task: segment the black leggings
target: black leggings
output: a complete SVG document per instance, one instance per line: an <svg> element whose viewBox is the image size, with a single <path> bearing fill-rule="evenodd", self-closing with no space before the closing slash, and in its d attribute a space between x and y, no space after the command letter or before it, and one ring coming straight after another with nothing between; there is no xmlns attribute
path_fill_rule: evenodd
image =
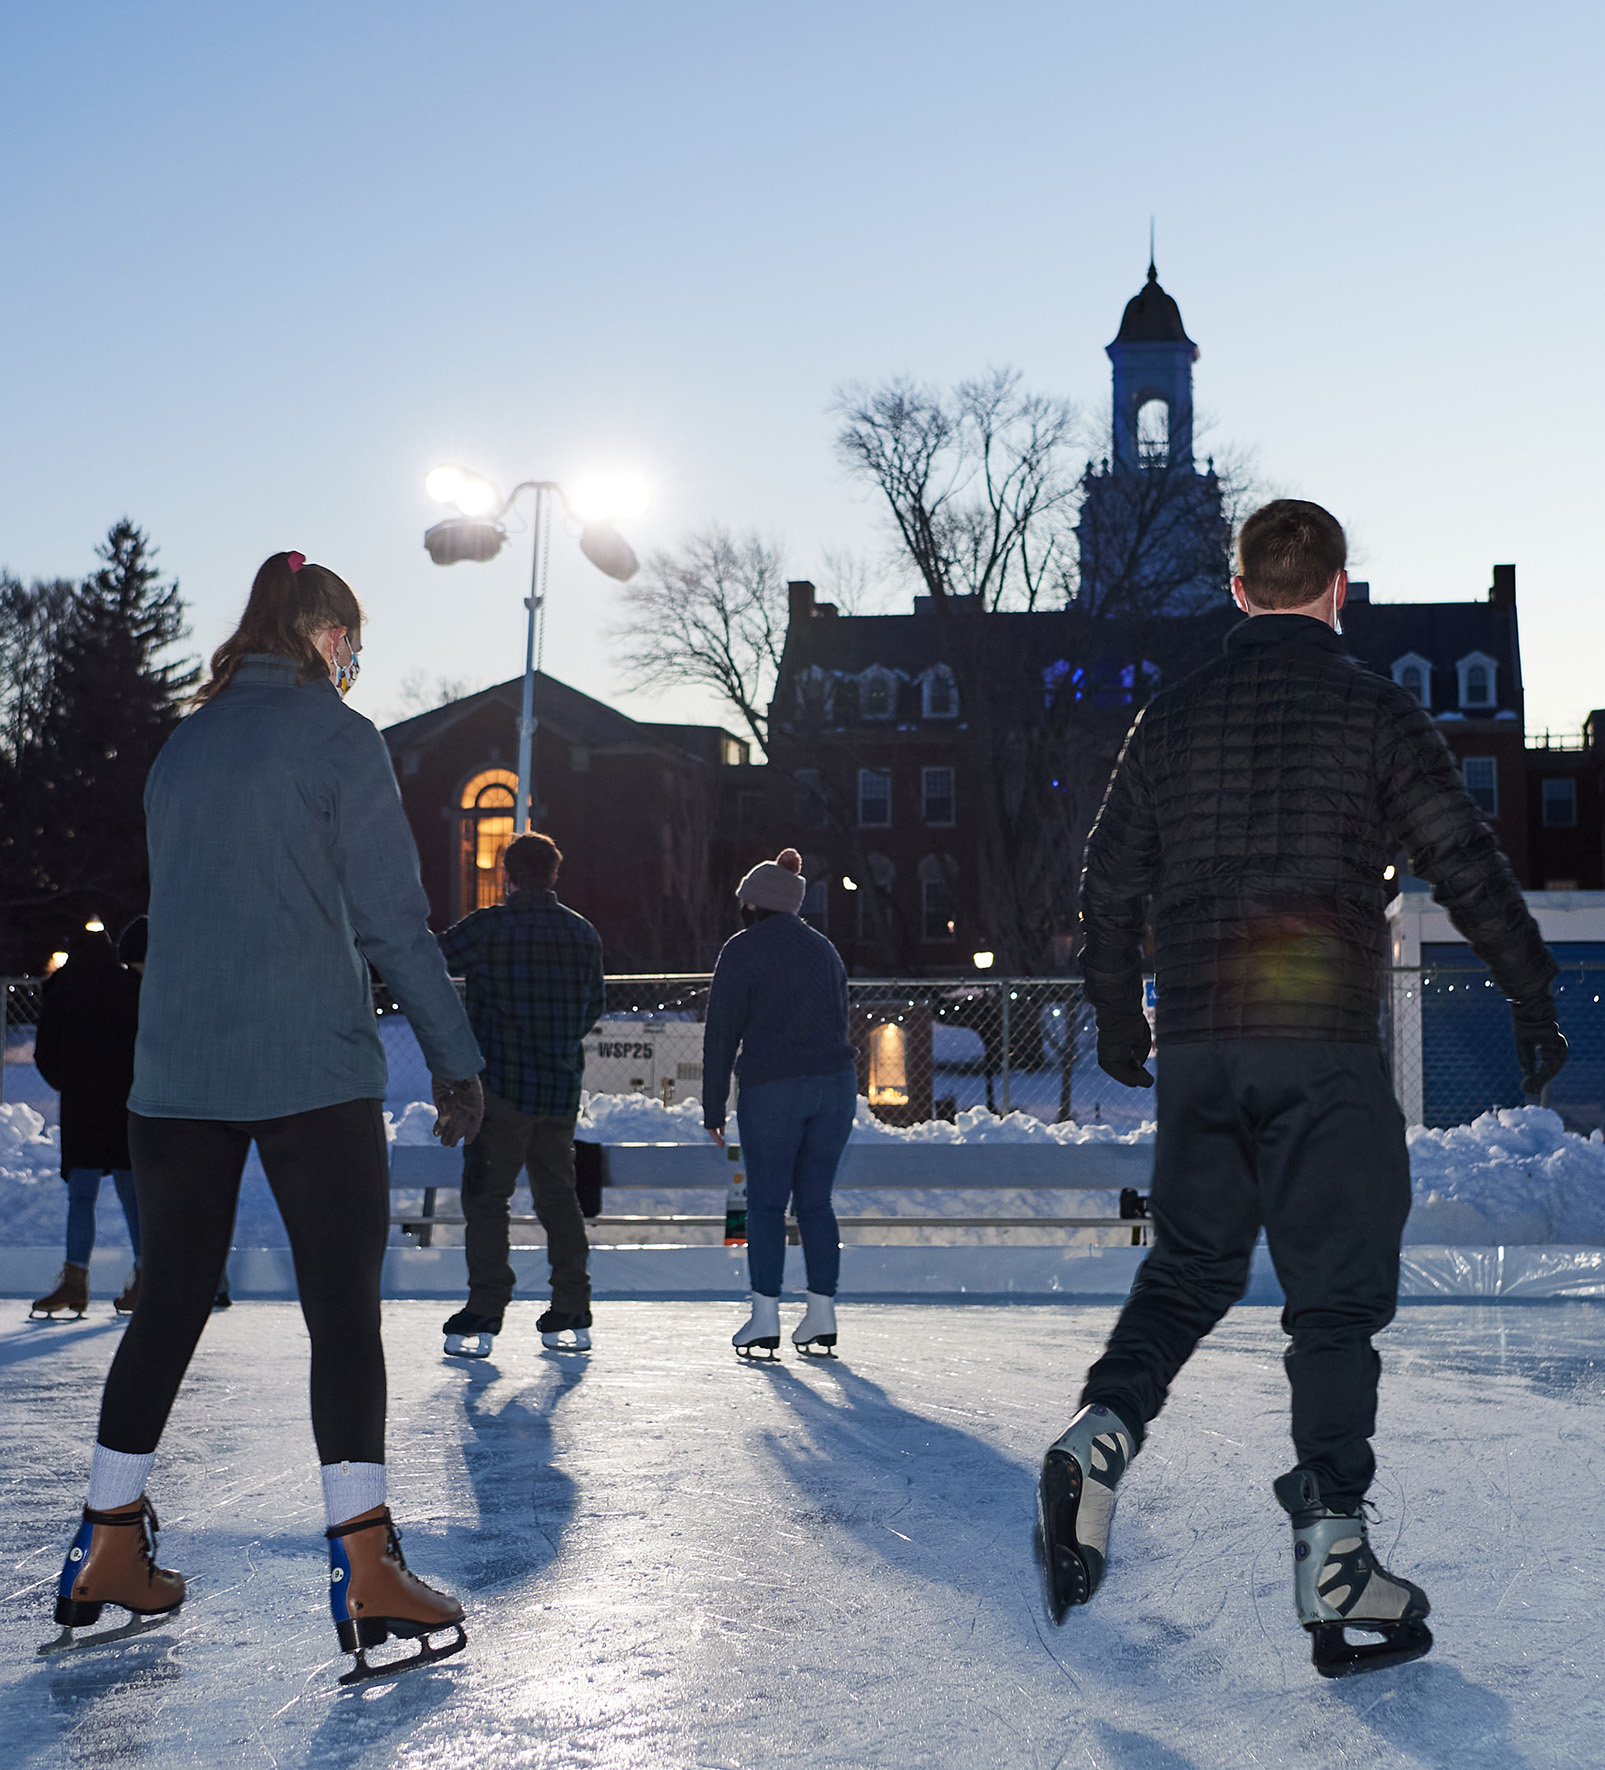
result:
<svg viewBox="0 0 1605 1770"><path fill-rule="evenodd" d="M290 1243L304 1319L311 1339L311 1414L320 1463L384 1461L386 1382L380 1327L380 1285L389 1214L387 1142L379 1100L361 1099L285 1117L252 1122L128 1117L143 1242L140 1298L105 1384L98 1438L107 1448L132 1455L154 1452L222 1279L233 1233L239 1187L250 1144L255 1140Z"/></svg>

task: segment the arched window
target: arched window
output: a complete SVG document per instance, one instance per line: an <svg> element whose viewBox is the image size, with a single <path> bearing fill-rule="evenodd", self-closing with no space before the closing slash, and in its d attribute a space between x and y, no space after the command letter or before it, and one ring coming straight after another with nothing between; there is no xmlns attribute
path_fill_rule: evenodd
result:
<svg viewBox="0 0 1605 1770"><path fill-rule="evenodd" d="M1474 652L1459 660L1457 666L1461 708L1470 711L1493 711L1498 697L1495 691L1497 666L1496 660L1485 654Z"/></svg>
<svg viewBox="0 0 1605 1770"><path fill-rule="evenodd" d="M1430 710L1432 702L1431 688L1432 672L1430 661L1419 654L1407 653L1395 660L1391 667L1391 674L1394 681L1412 695L1425 708Z"/></svg>
<svg viewBox="0 0 1605 1770"><path fill-rule="evenodd" d="M918 869L921 898L922 942L947 944L955 941L958 910L953 884L957 874L957 865L951 856L930 855L920 862Z"/></svg>
<svg viewBox="0 0 1605 1770"><path fill-rule="evenodd" d="M1169 445L1169 406L1166 400L1152 396L1140 406L1137 415L1138 452L1141 460L1161 463L1168 459Z"/></svg>
<svg viewBox="0 0 1605 1770"><path fill-rule="evenodd" d="M927 671L922 680L922 715L927 718L954 718L958 712L958 696L952 673L946 665L938 665Z"/></svg>
<svg viewBox="0 0 1605 1770"><path fill-rule="evenodd" d="M514 835L518 774L505 768L490 768L477 773L465 784L459 799L459 915L501 903L503 884L501 870L503 856Z"/></svg>
<svg viewBox="0 0 1605 1770"><path fill-rule="evenodd" d="M861 717L867 720L890 720L896 714L897 680L893 673L878 666L873 666L859 676L859 696Z"/></svg>

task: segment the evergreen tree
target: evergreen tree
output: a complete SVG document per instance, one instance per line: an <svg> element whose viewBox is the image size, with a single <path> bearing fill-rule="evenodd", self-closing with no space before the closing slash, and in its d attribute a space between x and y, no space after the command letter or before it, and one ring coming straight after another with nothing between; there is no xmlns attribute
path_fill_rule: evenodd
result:
<svg viewBox="0 0 1605 1770"><path fill-rule="evenodd" d="M97 553L104 563L56 609L54 631L46 636L42 699L15 728L4 807L0 814L0 887L7 922L4 963L32 968L89 914L101 914L113 930L144 907L148 892L143 809L143 787L151 762L181 716L177 701L199 674L188 660L162 663L159 656L186 634L177 582L162 582L148 538L127 518L114 525Z"/></svg>

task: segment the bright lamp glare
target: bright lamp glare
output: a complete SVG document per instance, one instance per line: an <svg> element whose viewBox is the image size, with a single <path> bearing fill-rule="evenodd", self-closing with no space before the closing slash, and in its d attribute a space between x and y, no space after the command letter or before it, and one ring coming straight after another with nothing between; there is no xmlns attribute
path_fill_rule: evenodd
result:
<svg viewBox="0 0 1605 1770"><path fill-rule="evenodd" d="M567 504L573 515L583 522L625 520L640 516L648 506L649 496L645 481L635 474L616 476L588 476L574 482L567 494Z"/></svg>
<svg viewBox="0 0 1605 1770"><path fill-rule="evenodd" d="M612 515L619 520L628 520L641 516L648 507L649 494L646 482L638 475L626 474L618 477L613 483L613 504Z"/></svg>
<svg viewBox="0 0 1605 1770"><path fill-rule="evenodd" d="M466 517L484 516L501 502L495 486L480 476L448 464L433 470L426 476L425 486L429 496L439 502L454 506Z"/></svg>
<svg viewBox="0 0 1605 1770"><path fill-rule="evenodd" d="M465 516L474 517L485 515L499 502L498 494L490 483L476 477L465 476L452 501Z"/></svg>
<svg viewBox="0 0 1605 1770"><path fill-rule="evenodd" d="M990 969L995 961L995 954L989 951L977 951L972 956L972 961L977 969L983 970Z"/></svg>

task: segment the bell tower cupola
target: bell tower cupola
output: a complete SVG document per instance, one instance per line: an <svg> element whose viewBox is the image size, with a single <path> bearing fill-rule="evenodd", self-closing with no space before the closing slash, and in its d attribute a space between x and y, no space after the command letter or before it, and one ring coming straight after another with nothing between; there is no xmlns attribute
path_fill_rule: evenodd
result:
<svg viewBox="0 0 1605 1770"><path fill-rule="evenodd" d="M1193 439L1192 367L1200 352L1186 333L1176 301L1161 287L1151 255L1145 286L1127 303L1116 339L1106 347L1113 366L1113 448L1117 471L1162 462L1183 468L1192 468Z"/></svg>

